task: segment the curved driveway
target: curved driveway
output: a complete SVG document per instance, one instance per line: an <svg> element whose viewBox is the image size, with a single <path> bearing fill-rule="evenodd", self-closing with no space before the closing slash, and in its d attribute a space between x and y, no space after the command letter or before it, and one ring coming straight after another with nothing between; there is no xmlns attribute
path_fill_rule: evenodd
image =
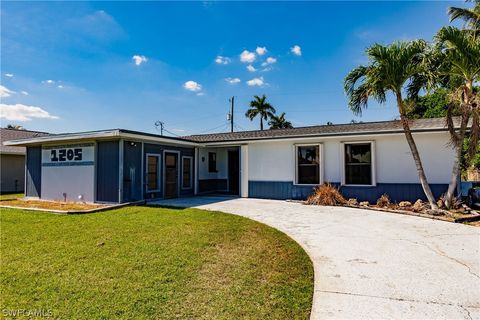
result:
<svg viewBox="0 0 480 320"><path fill-rule="evenodd" d="M315 273L315 287L311 319L480 319L480 228L416 217L351 208L307 206L297 203L274 200L214 197L197 197L160 201L156 204L216 210L244 216L261 222L281 230L297 241L306 251L313 261Z"/></svg>

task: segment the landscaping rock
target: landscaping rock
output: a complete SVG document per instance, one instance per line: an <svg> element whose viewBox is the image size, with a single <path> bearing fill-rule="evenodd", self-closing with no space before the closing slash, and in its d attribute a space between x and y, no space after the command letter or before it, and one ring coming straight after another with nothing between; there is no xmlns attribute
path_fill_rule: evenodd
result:
<svg viewBox="0 0 480 320"><path fill-rule="evenodd" d="M414 203L413 208L413 209L415 212L419 212L425 209L425 206L424 202L420 199L419 199Z"/></svg>
<svg viewBox="0 0 480 320"><path fill-rule="evenodd" d="M399 206L399 207L403 208L412 206L412 203L408 201L402 201L398 204Z"/></svg>
<svg viewBox="0 0 480 320"><path fill-rule="evenodd" d="M368 206L371 204L367 201L362 201L361 203L360 201L360 206Z"/></svg>
<svg viewBox="0 0 480 320"><path fill-rule="evenodd" d="M358 199L353 198L349 198L351 199L348 199L347 204L351 206L358 206L359 204L357 200Z"/></svg>

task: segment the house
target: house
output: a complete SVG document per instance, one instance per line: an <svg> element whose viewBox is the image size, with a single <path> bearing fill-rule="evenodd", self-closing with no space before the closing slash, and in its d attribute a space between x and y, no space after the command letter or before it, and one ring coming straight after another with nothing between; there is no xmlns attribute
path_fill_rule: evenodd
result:
<svg viewBox="0 0 480 320"><path fill-rule="evenodd" d="M20 139L31 138L46 135L47 133L42 132L4 128L0 128L0 193L7 193L22 192L24 191L25 177L25 156L26 148L22 146L7 146L3 144L4 141Z"/></svg>
<svg viewBox="0 0 480 320"><path fill-rule="evenodd" d="M406 141L400 121L382 121L377 122L315 126L288 129L195 135L177 138L120 129L41 136L7 142L8 146L22 146L27 148L26 177L26 196L48 199L119 203L139 200L169 198L211 193L225 193L244 197L282 199L302 199L307 197L315 186L327 182L338 185L347 198L353 197L359 200L375 201L380 195L387 193L394 201L424 199L416 168ZM443 119L420 119L411 121L411 127L433 192L437 198L447 189L455 153L449 144L449 135Z"/></svg>

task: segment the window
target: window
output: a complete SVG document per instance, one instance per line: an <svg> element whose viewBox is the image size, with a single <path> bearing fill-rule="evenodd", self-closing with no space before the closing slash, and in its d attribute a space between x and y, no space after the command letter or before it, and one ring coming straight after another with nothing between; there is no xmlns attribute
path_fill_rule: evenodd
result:
<svg viewBox="0 0 480 320"><path fill-rule="evenodd" d="M182 157L182 188L184 189L188 189L192 188L192 157Z"/></svg>
<svg viewBox="0 0 480 320"><path fill-rule="evenodd" d="M209 172L217 172L216 157L216 153L212 152L209 152L208 155L208 168Z"/></svg>
<svg viewBox="0 0 480 320"><path fill-rule="evenodd" d="M309 145L307 146L297 146L297 184L320 184L320 145Z"/></svg>
<svg viewBox="0 0 480 320"><path fill-rule="evenodd" d="M345 184L360 185L372 185L373 180L372 169L372 144L368 142L369 143L354 143L344 144L345 166Z"/></svg>
<svg viewBox="0 0 480 320"><path fill-rule="evenodd" d="M147 155L147 191L157 191L160 189L159 178L159 162L160 156L158 155Z"/></svg>

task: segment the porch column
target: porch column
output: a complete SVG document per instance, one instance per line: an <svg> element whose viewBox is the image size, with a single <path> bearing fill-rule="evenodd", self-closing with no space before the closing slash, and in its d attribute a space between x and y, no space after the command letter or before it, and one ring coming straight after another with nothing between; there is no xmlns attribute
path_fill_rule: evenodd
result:
<svg viewBox="0 0 480 320"><path fill-rule="evenodd" d="M240 196L243 197L247 198L248 196L248 175L249 177L248 168L248 145L241 145L240 152L240 186L241 190L240 191Z"/></svg>
<svg viewBox="0 0 480 320"><path fill-rule="evenodd" d="M199 173L198 175L199 169L199 148L197 147L195 147L194 156L194 195L197 195L198 193L198 181Z"/></svg>

